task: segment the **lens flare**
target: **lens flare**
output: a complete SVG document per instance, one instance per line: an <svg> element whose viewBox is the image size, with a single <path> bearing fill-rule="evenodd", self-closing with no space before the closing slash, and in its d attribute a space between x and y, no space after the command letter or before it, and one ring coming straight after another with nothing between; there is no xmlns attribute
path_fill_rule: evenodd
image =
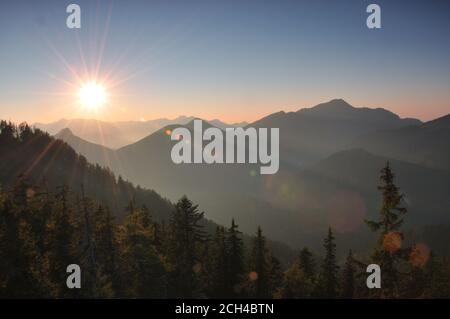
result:
<svg viewBox="0 0 450 319"><path fill-rule="evenodd" d="M394 253L401 248L402 242L402 235L398 232L393 231L395 232L390 232L385 235L383 240L383 244L384 250L385 250L392 254Z"/></svg>
<svg viewBox="0 0 450 319"><path fill-rule="evenodd" d="M258 273L254 271L253 271L249 273L248 276L250 281L256 281L258 278Z"/></svg>
<svg viewBox="0 0 450 319"><path fill-rule="evenodd" d="M416 267L423 267L427 262L430 256L430 249L424 244L421 243L414 245L411 250L409 257L409 260L412 265Z"/></svg>

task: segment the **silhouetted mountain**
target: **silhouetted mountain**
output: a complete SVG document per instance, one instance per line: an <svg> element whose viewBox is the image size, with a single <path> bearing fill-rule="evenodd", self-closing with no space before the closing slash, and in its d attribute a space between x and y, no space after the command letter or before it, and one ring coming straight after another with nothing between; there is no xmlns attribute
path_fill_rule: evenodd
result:
<svg viewBox="0 0 450 319"><path fill-rule="evenodd" d="M388 160L396 176L396 183L405 195L405 199L410 211L408 217L408 222L415 224L424 224L433 222L450 223L450 214L448 214L448 208L450 208L450 198L444 194L450 194L450 172L443 172L443 171L380 156L374 155L362 149L351 149L353 150L343 151L335 154L313 166L310 170L311 171L331 179L339 183L343 183L349 187L359 191L363 194L377 194L374 190L379 183L379 170ZM376 195L372 197L374 204L378 203ZM433 189L430 189L430 185L433 185ZM377 209L376 204L372 208Z"/></svg>
<svg viewBox="0 0 450 319"><path fill-rule="evenodd" d="M421 121L416 119L402 119L397 115L383 108L376 108L376 109L364 107L358 108L354 107L342 99L335 99L328 102L319 104L311 108L305 108L301 109L296 113L337 119L353 120L373 123L374 126L391 126L395 127L402 126L417 125L421 123Z"/></svg>
<svg viewBox="0 0 450 319"><path fill-rule="evenodd" d="M167 222L174 208L171 202L149 188L142 188L119 177L118 180L110 169L91 164L83 156L78 154L68 143L74 144L80 150L91 156L105 155L98 158L100 162L104 160L109 160L104 165L111 165L110 157L117 159L117 153L102 146L91 143L77 137L68 129L64 129L54 138L41 131L28 128L23 132L8 131L0 127L0 185L3 190L12 189L19 179L25 178L32 185L39 185L50 190L66 185L76 194L81 195L83 189L86 196L101 204L108 206L114 215L120 219L130 201L134 200L136 207L144 205L149 209L153 217L159 221L163 220ZM275 256L285 263L295 258L293 250L284 244L268 239L268 244ZM213 234L218 225L208 219L211 217L203 204L199 203L201 209L207 212L206 218L200 222L209 233ZM244 234L244 240L249 246L253 237ZM222 224L229 226L231 217ZM151 171L151 164L147 163L149 171ZM147 169L141 168L144 175ZM167 173L164 178L171 179ZM247 233L255 233L253 229ZM129 163L125 163L127 168ZM142 143L146 143L145 139Z"/></svg>
<svg viewBox="0 0 450 319"><path fill-rule="evenodd" d="M361 148L337 153L304 170L282 170L277 174L263 179L261 187L262 192L261 196L272 207L276 208L278 212L290 212L289 216L283 216L285 221L301 230L294 234L287 231L283 239L292 245L298 242L315 248L320 240L318 234L323 233L329 225L336 231L341 247L352 247L361 251L365 250L370 237L363 219L375 218L379 213L381 196L376 187L380 184L379 177L381 168L389 161L396 175L396 183L405 195L408 214L404 228L419 232L426 225L450 225L450 200L447 195L450 191L450 174L445 172L371 154ZM280 223L281 218L276 220L276 227L283 227ZM446 238L450 240L450 234Z"/></svg>
<svg viewBox="0 0 450 319"><path fill-rule="evenodd" d="M450 114L432 121L416 126L412 126L399 129L372 132L361 137L353 144L356 146L360 146L374 153L430 167L450 170L450 150L449 146L450 134Z"/></svg>
<svg viewBox="0 0 450 319"><path fill-rule="evenodd" d="M272 224L274 219L282 219L277 211L258 198L259 190L259 168L255 165L239 164L241 165L174 164L170 155L172 147L177 141L171 141L170 132L180 125L170 125L135 143L117 150L118 157L123 169L116 169L120 174L141 185L157 185L157 190L172 200L178 198L184 194L196 202L201 203L210 218L220 224L228 224L230 219L234 217L238 220L244 232L252 233L258 224L264 229L274 226L267 224L268 220ZM184 126L193 132L193 124L191 122ZM276 238L282 238L283 228L278 228L280 235ZM208 123L204 122L204 128L209 127Z"/></svg>
<svg viewBox="0 0 450 319"><path fill-rule="evenodd" d="M282 168L276 175L268 176L252 175L251 171L256 168L249 165L236 166L176 165L171 162L169 153L172 143L166 134L162 131L142 141L130 151L131 146L119 151L121 160L131 170L123 174L142 185L156 187L165 195L175 198L182 192L202 203L214 220L221 222L233 217L239 219L244 230L249 231L258 223L264 228L270 237L288 243L293 246L306 245L319 249L320 237L330 224L338 231L338 239L347 247L351 246L363 250L365 244L370 241L362 219L377 216L379 207L379 194L377 189L379 172L388 159L370 154L363 150L345 151L332 156L307 169ZM406 199L410 203L407 227L416 228L422 225L430 225L450 222L447 212L450 203L442 200L450 190L450 176L438 171L400 161L391 160L392 165L398 176L398 182L407 195ZM357 233L361 237L358 244L351 241ZM428 185L437 185L438 191L431 190ZM162 150L155 153L145 151L152 149Z"/></svg>
<svg viewBox="0 0 450 319"><path fill-rule="evenodd" d="M140 140L162 128L169 125L175 124L179 124L183 125L187 123L193 119L193 117L183 116L179 116L178 118L172 119L163 118L151 120L133 121L122 121L113 123L122 133L130 142L135 142ZM122 147L126 145L126 144L120 146Z"/></svg>
<svg viewBox="0 0 450 319"><path fill-rule="evenodd" d="M302 109L296 112L281 112L275 113L251 124L254 127L280 127L280 158L284 163L298 167L310 164L333 153L352 146L356 138L363 134L384 129L391 129L420 124L420 120L408 119L401 119L396 115L384 109L355 108L343 100L333 100L308 109Z"/></svg>
<svg viewBox="0 0 450 319"><path fill-rule="evenodd" d="M116 153L112 150L104 146L98 144L92 143L75 136L69 128L65 128L55 135L55 138L63 141L70 145L76 152L86 157L90 162L94 164L98 164L105 167L118 167Z"/></svg>
<svg viewBox="0 0 450 319"><path fill-rule="evenodd" d="M171 125L163 128L143 139L133 144L125 146L117 151L117 157L120 163L123 163L121 174L133 179L138 183L144 185L151 181L160 188L160 191L171 198L178 198L186 192L190 196L197 191L201 192L206 187L210 190L214 189L221 190L225 188L237 189L235 184L230 180L233 176L239 180L244 170L248 176L250 166L244 165L240 167L225 165L212 165L200 164L196 165L184 164L178 165L173 163L171 156L171 150L176 141L172 141L170 135L172 131L181 125ZM189 128L193 136L193 120L182 127ZM203 122L203 130L212 126L207 122ZM214 184L214 180L221 181ZM250 185L242 185L243 188Z"/></svg>
<svg viewBox="0 0 450 319"><path fill-rule="evenodd" d="M423 226L449 222L448 211L450 204L446 198L449 191L450 179L448 173L399 160L372 154L360 149L346 150L363 134L389 129L393 131L411 130L430 126L414 120L403 120L390 112L380 109L375 110L354 108L341 100L335 100L310 109L291 113L278 112L254 123L258 127L280 127L280 170L276 175L259 176L259 165L241 164L237 165L173 164L170 155L172 147L176 142L170 140L170 134L178 125L167 126L139 141L116 151L118 161L122 166L113 168L115 172L140 185L156 189L171 199L176 199L185 194L202 205L214 221L225 224L233 217L238 219L243 230L247 232L253 231L256 225L261 225L269 237L297 247L305 245L319 249L321 244L321 237L330 224L337 230L337 239L347 247L366 249L368 235L362 220L366 217L373 217L378 213L380 196L377 190L379 171L389 159L397 175L400 187L405 191L410 208L410 215L406 226L416 230ZM439 121L431 126L445 129L446 125ZM184 126L192 131L192 121ZM358 243L352 242L358 233ZM437 185L438 191L433 188L428 185Z"/></svg>
<svg viewBox="0 0 450 319"><path fill-rule="evenodd" d="M214 119L207 122L214 126L223 130L228 127L244 127L248 125L248 123L244 121L245 122L231 123L232 124L226 123L218 119Z"/></svg>
<svg viewBox="0 0 450 319"><path fill-rule="evenodd" d="M161 118L152 120L130 121L107 122L90 119L76 119L68 120L64 119L51 123L46 124L42 123L35 123L34 126L53 135L66 128L70 129L73 134L88 142L107 147L107 148L116 149L138 141L166 126L175 124L182 125L186 124L196 118L191 116L180 116L174 119ZM213 125L223 129L226 127L231 127L246 126L246 122L232 124L228 124L216 119L210 121Z"/></svg>
<svg viewBox="0 0 450 319"><path fill-rule="evenodd" d="M128 168L124 175L142 185L155 187L171 198L175 198L184 192L204 206L213 220L221 222L233 217L238 218L244 231L250 231L257 223L263 227L271 238L282 241L294 246L307 245L314 248L319 248L320 238L330 224L338 231L338 239L349 247L364 249L369 239L362 219L378 215L380 195L377 189L379 172L388 159L373 155L361 149L340 152L308 168L301 169L284 166L277 174L270 176L259 176L254 165L174 165L170 158L170 150L173 144L165 131L175 129L173 125L160 131L141 141L118 151L121 162ZM395 172L397 172L399 184L407 195L410 211L407 227L415 228L438 223L450 223L447 211L450 206L450 202L442 200L450 190L450 175L432 169L395 160L390 160ZM356 234L361 235L359 243L351 242ZM434 191L427 185L437 185L438 191Z"/></svg>
<svg viewBox="0 0 450 319"><path fill-rule="evenodd" d="M72 120L62 119L56 122L46 124L40 123L35 123L34 126L52 135L56 134L65 128L69 128L74 134L83 139L90 142L112 148L116 148L133 142L127 138L120 129L117 128L114 124L102 121L91 119L70 119Z"/></svg>
<svg viewBox="0 0 450 319"><path fill-rule="evenodd" d="M38 130L34 132L28 129L20 139L7 132L0 132L0 183L4 189L11 187L16 183L19 176L25 178L32 184L42 184L50 189L66 185L70 187L75 193L81 194L82 184L84 189L85 195L107 205L116 215L123 211L130 201L135 198L137 205L146 205L158 219L167 218L172 208L172 204L153 191L136 187L120 178L117 180L111 171L88 163L85 157L78 155L68 144ZM64 135L68 136L69 132L65 130Z"/></svg>

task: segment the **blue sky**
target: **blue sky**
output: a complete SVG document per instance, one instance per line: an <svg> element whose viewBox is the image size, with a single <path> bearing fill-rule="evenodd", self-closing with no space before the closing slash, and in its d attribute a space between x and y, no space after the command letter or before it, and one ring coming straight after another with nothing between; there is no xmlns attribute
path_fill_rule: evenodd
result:
<svg viewBox="0 0 450 319"><path fill-rule="evenodd" d="M426 120L450 113L450 2L445 0L389 1L339 0L291 1L217 1L151 1L124 0L108 1L22 1L0 2L0 109L3 117L19 121L50 121L65 117L95 117L108 120L172 117L182 114L233 121L245 120L250 121L279 110L292 111L334 98L343 98L355 106L385 107L404 117L417 117ZM76 94L79 78L102 80L109 73L108 105L96 114L87 113L77 107ZM82 12L82 29L72 31L66 27L66 6L70 3L80 4ZM382 11L382 30L369 30L366 26L366 6L371 3L380 4Z"/></svg>

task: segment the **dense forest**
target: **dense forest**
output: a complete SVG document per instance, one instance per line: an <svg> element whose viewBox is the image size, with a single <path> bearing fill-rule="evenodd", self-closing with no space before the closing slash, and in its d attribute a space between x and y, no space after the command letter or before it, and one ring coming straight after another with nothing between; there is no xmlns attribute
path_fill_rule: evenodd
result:
<svg viewBox="0 0 450 319"><path fill-rule="evenodd" d="M251 242L246 242L235 219L226 227L218 226L212 232L204 221L204 214L195 203L184 196L173 205L153 192L137 191L128 186L134 193L128 198L108 198L102 187L126 187L127 182L115 179L114 175L99 167L97 179L87 180L80 170L74 173L68 168L56 167L61 170L60 181L56 177L50 184L45 173L58 156L60 148L69 146L60 141L54 141L38 163L31 159L28 167L14 168L14 157L19 156L26 157L25 146L48 143L49 136L26 125L17 126L6 122L0 122L0 152L2 161L8 160L9 170L2 164L1 176L6 185L0 191L0 298L7 298L297 298L433 298L450 297L450 260L445 257L437 256L424 245L419 243L406 247L402 244L405 240L401 227L404 219L408 217L401 191L395 184L395 176L388 162L381 171L379 190L382 196L378 218L366 221L368 230L377 234L378 240L370 258L361 259L349 252L344 263L339 262L336 256L337 249L333 229L324 234L323 251L315 253L306 247L299 251L297 257L286 265L279 261L270 248L261 228L257 228ZM372 263L380 265L382 272L381 289L368 289L366 285L366 266ZM68 289L66 285L68 264L79 264L82 270L82 289ZM151 208L137 195L151 196ZM42 174L39 179L29 176L30 168ZM76 183L68 183L68 171ZM165 219L159 217L167 213L171 218ZM113 181L103 185L101 180Z"/></svg>

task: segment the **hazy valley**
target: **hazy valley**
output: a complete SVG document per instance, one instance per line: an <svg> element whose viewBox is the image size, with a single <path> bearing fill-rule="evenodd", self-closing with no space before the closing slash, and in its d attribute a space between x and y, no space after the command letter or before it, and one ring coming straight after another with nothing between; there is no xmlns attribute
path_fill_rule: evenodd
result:
<svg viewBox="0 0 450 319"><path fill-rule="evenodd" d="M321 237L329 225L336 229L338 242L359 246L363 252L367 241L360 238L365 230L364 219L377 216L380 196L377 190L379 171L389 159L394 169L400 187L406 196L409 212L407 228L421 236L425 226L450 225L450 200L447 195L450 191L450 176L448 163L449 150L444 141L450 136L450 125L446 117L425 123L415 119L402 119L385 109L356 108L341 100L334 100L311 108L288 113L282 112L273 114L248 125L252 127L280 127L280 171L272 176L262 176L257 173L257 167L249 164L229 165L175 165L170 158L170 150L174 143L168 133L180 124L192 129L191 120L186 123L171 124L163 127L136 142L115 150L85 141L66 129L55 135L65 141L90 161L110 168L113 172L134 183L146 188L154 189L171 200L175 200L185 195L199 203L210 219L225 225L233 217L239 220L243 230L250 233L260 224L270 238L284 242L297 248L307 245L319 249ZM359 240L353 242L357 233Z"/></svg>

